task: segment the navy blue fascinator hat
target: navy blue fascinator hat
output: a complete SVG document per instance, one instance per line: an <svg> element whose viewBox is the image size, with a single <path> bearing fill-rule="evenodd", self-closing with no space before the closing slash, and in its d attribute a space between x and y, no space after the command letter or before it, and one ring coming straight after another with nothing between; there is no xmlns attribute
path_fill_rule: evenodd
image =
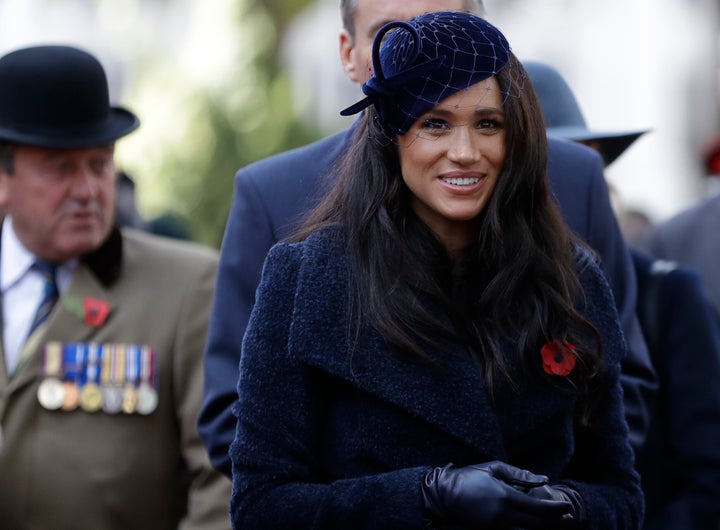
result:
<svg viewBox="0 0 720 530"><path fill-rule="evenodd" d="M523 65L534 86L542 108L548 134L576 142L596 142L600 153L606 166L610 164L615 160L636 140L648 130L630 131L606 131L592 130L588 128L577 101L571 89L560 73L550 65L541 62L531 61L523 61Z"/></svg>
<svg viewBox="0 0 720 530"><path fill-rule="evenodd" d="M367 97L341 112L345 116L358 113L370 105L374 105L381 122L389 132L400 135L405 134L417 119L444 99L496 74L506 66L510 57L510 48L508 42L499 30L483 19L470 13L444 11L424 14L407 21L393 21L382 27L375 38L372 51L373 75L361 88Z"/></svg>
<svg viewBox="0 0 720 530"><path fill-rule="evenodd" d="M0 57L0 139L19 143L52 148L75 148L90 147L108 144L136 129L139 125L139 120L134 114L123 108L109 105L109 91L105 71L98 60L87 52L68 46L50 45L18 49Z"/></svg>

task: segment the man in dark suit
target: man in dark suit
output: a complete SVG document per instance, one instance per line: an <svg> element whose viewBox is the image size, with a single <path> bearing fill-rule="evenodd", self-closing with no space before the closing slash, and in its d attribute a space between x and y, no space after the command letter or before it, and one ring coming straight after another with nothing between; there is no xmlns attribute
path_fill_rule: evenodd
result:
<svg viewBox="0 0 720 530"><path fill-rule="evenodd" d="M231 473L228 449L234 437L236 424L231 408L237 397L236 387L242 340L266 253L275 242L291 233L303 216L328 187L325 177L344 148L348 133L342 132L307 146L260 161L240 170L235 177L234 198L223 241L218 280L205 357L205 398L199 422L199 429L214 465L227 474ZM614 292L629 346L629 354L623 368L623 378L627 416L633 442L636 446L643 440L649 419L648 406L655 389L655 377L635 315L635 279L628 252L611 209L600 157L591 149L568 142L551 140L549 166L553 189L569 225L597 251ZM344 27L340 36L340 52L346 74L357 83L364 83L370 75L370 51L375 33L386 21L407 19L424 12L442 9L479 11L483 7L477 0L471 1L342 0L341 7Z"/></svg>

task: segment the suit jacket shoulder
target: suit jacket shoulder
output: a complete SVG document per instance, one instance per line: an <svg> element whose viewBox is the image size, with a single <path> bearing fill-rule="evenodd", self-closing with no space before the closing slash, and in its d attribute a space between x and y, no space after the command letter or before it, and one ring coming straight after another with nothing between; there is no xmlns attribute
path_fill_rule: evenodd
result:
<svg viewBox="0 0 720 530"><path fill-rule="evenodd" d="M201 244L159 236L133 229L124 228L122 232L123 236L123 252L131 262L138 261L147 266L167 268L183 267L189 270L217 264L219 257L217 250Z"/></svg>
<svg viewBox="0 0 720 530"><path fill-rule="evenodd" d="M666 259L677 259L684 253L693 253L705 250L703 246L708 244L712 241L718 241L713 231L708 228L720 225L720 195L702 201L659 224L652 230L648 247L652 254Z"/></svg>
<svg viewBox="0 0 720 530"><path fill-rule="evenodd" d="M658 225L652 230L647 242L642 247L654 256L679 262L697 269L702 277L716 309L720 311L720 277L717 264L720 253L720 239L716 235L716 227L720 225L720 195L705 200Z"/></svg>
<svg viewBox="0 0 720 530"><path fill-rule="evenodd" d="M268 218L276 234L276 240L282 239L290 232L298 218L314 206L327 192L332 184L331 171L333 164L343 152L348 135L346 130L305 146L281 153L253 163L239 170L235 177L235 197L239 207L251 200L257 203L252 208L261 210Z"/></svg>

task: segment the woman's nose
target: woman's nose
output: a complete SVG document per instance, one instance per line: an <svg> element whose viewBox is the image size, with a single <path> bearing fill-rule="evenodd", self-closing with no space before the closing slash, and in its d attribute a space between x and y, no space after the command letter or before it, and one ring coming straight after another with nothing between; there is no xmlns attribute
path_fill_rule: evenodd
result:
<svg viewBox="0 0 720 530"><path fill-rule="evenodd" d="M481 154L480 143L470 126L464 125L455 127L450 139L451 143L448 150L448 158L456 162L463 164L467 164L475 162L480 158Z"/></svg>

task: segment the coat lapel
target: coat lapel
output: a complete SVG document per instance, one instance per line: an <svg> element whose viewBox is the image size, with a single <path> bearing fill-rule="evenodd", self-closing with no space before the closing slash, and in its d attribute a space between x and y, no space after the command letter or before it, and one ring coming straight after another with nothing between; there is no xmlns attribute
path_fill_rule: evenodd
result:
<svg viewBox="0 0 720 530"><path fill-rule="evenodd" d="M49 341L72 342L89 342L106 323L111 320L115 309L111 301L107 290L84 263L80 263L74 274L72 282L67 292L63 293L45 325L40 327L29 339L23 348L17 368L11 376L9 382L8 391L12 392L31 382L41 373L42 351L44 344ZM110 311L106 320L99 326L94 326L86 323L83 311L83 302L87 297L108 302Z"/></svg>
<svg viewBox="0 0 720 530"><path fill-rule="evenodd" d="M370 340L364 341L349 356L345 345L333 355L329 356L311 344L307 344L308 361L355 386L405 410L411 415L428 423L450 434L465 444L487 455L489 459L502 459L505 455L502 432L485 387L477 368L465 354L454 355L437 353L432 355L436 360L442 360L442 366L432 366L425 362L404 360L394 356L377 336L373 335Z"/></svg>
<svg viewBox="0 0 720 530"><path fill-rule="evenodd" d="M461 345L451 345L451 351L458 351L458 356L446 353L428 352L432 357L442 361L443 370L413 361L405 361L392 354L376 332L365 329L352 349L348 348L348 336L353 336L352 327L340 315L348 315L347 282L344 259L330 260L322 259L322 265L303 267L299 275L293 321L302 323L297 334L293 334L291 341L293 351L307 362L345 380L350 384L369 392L448 433L492 459L504 458L503 435L478 369ZM311 256L307 256L309 263L319 263Z"/></svg>

